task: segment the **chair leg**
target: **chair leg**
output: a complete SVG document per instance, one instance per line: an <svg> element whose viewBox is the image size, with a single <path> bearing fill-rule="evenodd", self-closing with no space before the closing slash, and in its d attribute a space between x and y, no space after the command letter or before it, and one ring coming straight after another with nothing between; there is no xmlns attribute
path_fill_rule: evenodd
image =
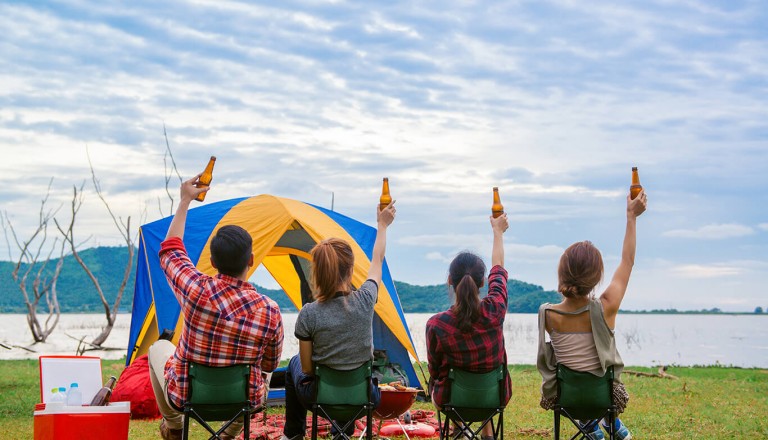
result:
<svg viewBox="0 0 768 440"><path fill-rule="evenodd" d="M183 420L183 425L182 438L183 440L187 440L188 439L189 429L189 414L185 411Z"/></svg>
<svg viewBox="0 0 768 440"><path fill-rule="evenodd" d="M311 440L317 440L317 430L318 432L317 421L318 415L317 413L318 409L315 405L313 408L313 415L311 433Z"/></svg>
<svg viewBox="0 0 768 440"><path fill-rule="evenodd" d="M609 412L609 439L611 440L615 440L616 430L615 423L616 419L616 415L614 411L612 410L610 411Z"/></svg>
<svg viewBox="0 0 768 440"><path fill-rule="evenodd" d="M244 419L243 424L243 433L244 431L243 439L245 440L249 440L250 438L250 425L251 413L249 408L246 408L243 415Z"/></svg>
<svg viewBox="0 0 768 440"><path fill-rule="evenodd" d="M498 431L498 436L499 440L503 440L504 425L503 423L504 409L501 409L499 414L499 418L497 428L499 432Z"/></svg>
<svg viewBox="0 0 768 440"><path fill-rule="evenodd" d="M559 440L560 438L560 412L557 408L554 411L554 440Z"/></svg>
<svg viewBox="0 0 768 440"><path fill-rule="evenodd" d="M366 436L367 440L372 440L373 436L372 435L372 427L373 411L373 407L372 405L368 405L367 411L366 422Z"/></svg>

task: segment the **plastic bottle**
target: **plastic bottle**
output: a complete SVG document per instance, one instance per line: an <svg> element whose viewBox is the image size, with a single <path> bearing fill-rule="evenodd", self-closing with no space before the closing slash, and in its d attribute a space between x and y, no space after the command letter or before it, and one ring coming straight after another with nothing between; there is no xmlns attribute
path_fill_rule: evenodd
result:
<svg viewBox="0 0 768 440"><path fill-rule="evenodd" d="M67 406L82 406L82 395L78 383L72 383L68 392L67 393L66 402Z"/></svg>
<svg viewBox="0 0 768 440"><path fill-rule="evenodd" d="M51 391L52 395L49 401L51 403L61 402L62 404L66 399L65 395L60 392L61 388L57 387L53 387Z"/></svg>

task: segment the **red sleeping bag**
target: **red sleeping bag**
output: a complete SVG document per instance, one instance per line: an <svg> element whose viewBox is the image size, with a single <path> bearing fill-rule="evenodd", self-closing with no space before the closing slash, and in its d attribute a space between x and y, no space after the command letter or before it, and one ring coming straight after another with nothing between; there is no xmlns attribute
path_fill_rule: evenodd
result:
<svg viewBox="0 0 768 440"><path fill-rule="evenodd" d="M148 356L142 355L135 359L133 363L126 368L122 373L114 389L110 400L114 402L121 401L131 401L131 415L132 419L148 419L159 418L161 415L158 409L151 383L149 375Z"/></svg>

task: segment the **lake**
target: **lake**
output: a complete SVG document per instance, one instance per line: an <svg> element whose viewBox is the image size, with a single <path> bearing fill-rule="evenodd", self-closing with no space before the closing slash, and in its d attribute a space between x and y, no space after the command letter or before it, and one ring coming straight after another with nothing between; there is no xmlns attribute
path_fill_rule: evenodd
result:
<svg viewBox="0 0 768 440"><path fill-rule="evenodd" d="M637 366L678 365L682 366L703 365L715 365L768 368L768 315L649 315L621 314L617 319L617 345L626 365ZM18 348L7 349L0 347L0 359L15 359L34 358L42 354L74 354L80 338L96 336L105 318L100 314L65 314L47 343L32 345L24 314L1 314L0 319L0 342L9 346L28 346L34 353ZM537 314L508 314L505 323L505 338L509 364L534 364L537 350ZM121 358L126 351L131 314L120 314L106 346L123 349L118 351L94 352L87 353L107 359ZM406 314L406 319L420 359L426 362L425 325L431 314ZM292 336L297 313L288 313L283 315L286 332L283 357L288 358L298 352L297 340Z"/></svg>

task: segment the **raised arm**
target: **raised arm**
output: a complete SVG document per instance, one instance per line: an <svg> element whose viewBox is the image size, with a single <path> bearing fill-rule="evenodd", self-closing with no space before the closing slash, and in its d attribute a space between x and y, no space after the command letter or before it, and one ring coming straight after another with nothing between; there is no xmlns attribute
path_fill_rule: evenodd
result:
<svg viewBox="0 0 768 440"><path fill-rule="evenodd" d="M199 194L209 190L209 186L205 186L200 188L195 187L195 183L197 182L201 174L199 174L194 177L182 183L180 189L180 199L178 207L169 227L166 238L176 237L183 239L184 232L188 208L192 200L198 196Z"/></svg>
<svg viewBox="0 0 768 440"><path fill-rule="evenodd" d="M636 219L646 210L647 204L647 197L642 190L634 200L627 196L627 222L620 263L610 283L600 298L603 305L604 315L610 327L612 327L617 313L626 291L634 262L636 247Z"/></svg>
<svg viewBox="0 0 768 440"><path fill-rule="evenodd" d="M490 217L490 221L493 232L493 236L492 259L491 257L492 266L496 266L496 265L504 267L504 260L503 237L504 232L509 228L507 214L505 213L496 218Z"/></svg>
<svg viewBox="0 0 768 440"><path fill-rule="evenodd" d="M394 199L386 208L377 210L377 233L373 249L370 267L368 273L367 278L376 282L379 287L381 283L383 259L384 261L386 246L386 232L388 227L394 220L396 211Z"/></svg>

